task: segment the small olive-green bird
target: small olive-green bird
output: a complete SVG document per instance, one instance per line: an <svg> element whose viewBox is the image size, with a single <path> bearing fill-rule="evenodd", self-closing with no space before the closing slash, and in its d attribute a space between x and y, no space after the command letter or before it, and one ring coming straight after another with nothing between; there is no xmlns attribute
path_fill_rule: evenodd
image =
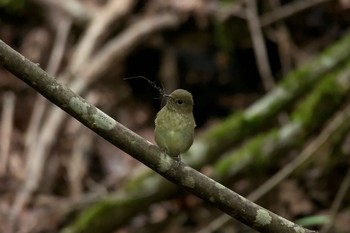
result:
<svg viewBox="0 0 350 233"><path fill-rule="evenodd" d="M168 98L166 105L159 111L155 120L155 140L160 149L161 149L171 156L180 161L180 155L188 150L191 146L193 142L194 136L195 121L193 115L193 98L190 92L182 89L177 89L169 95L163 95Z"/></svg>

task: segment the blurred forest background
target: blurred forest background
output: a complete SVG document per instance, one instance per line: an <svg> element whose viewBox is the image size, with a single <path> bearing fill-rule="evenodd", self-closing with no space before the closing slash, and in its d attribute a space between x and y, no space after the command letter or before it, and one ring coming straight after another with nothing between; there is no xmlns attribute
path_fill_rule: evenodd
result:
<svg viewBox="0 0 350 233"><path fill-rule="evenodd" d="M277 214L310 228L327 232L350 232L349 158L350 148L350 0L189 0L183 1L165 0L0 0L0 39L34 62L122 124L153 142L154 118L162 103L159 92L142 79L122 80L127 77L145 76L170 93L179 87L193 93L195 104L194 113L197 124L195 142L189 152L182 156L186 163ZM24 83L1 68L0 75L0 232L59 232L63 233L114 232L255 232L249 228L224 215L214 207L181 190L99 137L44 99Z"/></svg>

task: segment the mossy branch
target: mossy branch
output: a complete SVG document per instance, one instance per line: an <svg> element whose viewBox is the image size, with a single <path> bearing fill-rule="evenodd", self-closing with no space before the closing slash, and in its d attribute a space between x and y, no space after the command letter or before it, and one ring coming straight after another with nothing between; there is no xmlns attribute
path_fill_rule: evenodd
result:
<svg viewBox="0 0 350 233"><path fill-rule="evenodd" d="M214 177L221 181L232 178L238 172L247 164L255 163L255 165L270 164L273 156L279 154L292 148L300 148L306 140L314 131L318 129L333 115L336 110L340 108L344 101L349 96L350 86L350 59L348 59L342 65L325 76L308 95L301 101L300 101L291 115L290 122L279 128L275 128L260 134L252 138L239 148L235 148L233 152L226 153L221 160L217 161L213 166L214 173Z"/></svg>

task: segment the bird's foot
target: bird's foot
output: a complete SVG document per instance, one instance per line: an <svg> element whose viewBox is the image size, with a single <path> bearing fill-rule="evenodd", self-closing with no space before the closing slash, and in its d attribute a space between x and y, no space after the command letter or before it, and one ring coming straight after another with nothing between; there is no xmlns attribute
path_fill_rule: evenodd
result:
<svg viewBox="0 0 350 233"><path fill-rule="evenodd" d="M172 158L176 161L176 168L180 165L182 161L181 160L181 155L180 154L175 157Z"/></svg>

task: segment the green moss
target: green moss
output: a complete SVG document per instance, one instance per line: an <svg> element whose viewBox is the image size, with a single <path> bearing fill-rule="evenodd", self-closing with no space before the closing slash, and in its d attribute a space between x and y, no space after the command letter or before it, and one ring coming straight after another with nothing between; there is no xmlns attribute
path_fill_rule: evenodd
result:
<svg viewBox="0 0 350 233"><path fill-rule="evenodd" d="M348 94L350 89L350 83L348 67L350 67L350 59L348 61L323 78L309 95L303 100L299 104L292 114L291 122L280 129L272 129L267 133L256 136L249 141L236 151L223 157L214 167L215 175L219 177L228 177L233 175L249 163L253 164L249 167L256 170L269 164L273 156L296 146L302 145L306 137L314 132L318 128L322 126L339 107Z"/></svg>
<svg viewBox="0 0 350 233"><path fill-rule="evenodd" d="M254 166L258 166L266 162L265 158L266 158L265 154L269 152L267 147L264 150L264 145L269 145L269 140L273 141L277 135L277 130L273 130L267 135L261 134L255 137L237 150L230 154L227 154L224 158L217 162L214 168L214 177L226 177L234 175L238 171L243 167L254 160Z"/></svg>
<svg viewBox="0 0 350 233"><path fill-rule="evenodd" d="M134 208L138 208L142 207L147 206L142 198L138 198L134 196L128 196L129 197L123 196L125 197L109 197L101 200L97 203L83 212L79 217L77 221L68 228L62 230L61 233L68 233L73 232L77 233L82 232L86 233L103 232L109 232L113 231L115 226L116 218L120 218L121 215L128 215L128 211L133 211Z"/></svg>
<svg viewBox="0 0 350 233"><path fill-rule="evenodd" d="M216 127L210 130L202 136L201 140L204 140L208 145L209 150L208 153L211 158L217 158L217 155L221 153L231 146L236 142L245 137L251 135L255 131L257 127L259 127L264 119L257 115L257 116L248 119L244 117L244 115L240 112L239 112L224 120Z"/></svg>
<svg viewBox="0 0 350 233"><path fill-rule="evenodd" d="M328 71L334 68L339 65L342 65L345 60L349 57L350 47L350 34L348 34L339 41L332 46L328 48L324 51L315 59L300 67L296 69L285 77L281 84L284 87L289 90L296 91L300 93L307 89L314 84L314 80L324 74Z"/></svg>
<svg viewBox="0 0 350 233"><path fill-rule="evenodd" d="M304 100L300 103L297 109L293 112L292 116L292 120L302 121L306 131L310 131L311 132L316 129L319 125L329 118L339 106L348 93L350 86L342 85L337 79L343 74L340 74L350 66L350 59L345 64L326 76L324 78L316 87L314 91Z"/></svg>

